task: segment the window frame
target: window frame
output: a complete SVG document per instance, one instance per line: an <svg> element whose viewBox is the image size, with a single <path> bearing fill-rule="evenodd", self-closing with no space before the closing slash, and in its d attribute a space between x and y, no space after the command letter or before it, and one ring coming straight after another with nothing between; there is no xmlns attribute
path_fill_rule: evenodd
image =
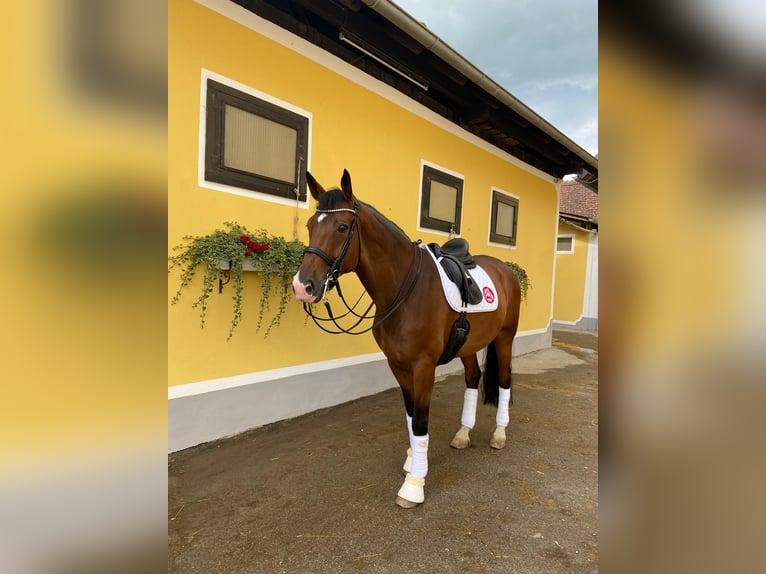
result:
<svg viewBox="0 0 766 574"><path fill-rule="evenodd" d="M575 234L557 234L556 239L556 254L574 254L575 248ZM558 243L558 239L570 238L571 242L569 250L559 250Z"/></svg>
<svg viewBox="0 0 766 574"><path fill-rule="evenodd" d="M287 201L294 204L297 199L294 190L296 184L241 170L224 165L224 133L226 104L247 112L297 130L295 172L299 193L298 204L307 205L307 186L305 173L308 168L310 129L310 116L263 95L240 85L236 87L225 82L222 78L203 74L204 107L202 120L204 127L203 149L200 155L202 180L211 187L245 195L262 194L263 199L272 198L280 202Z"/></svg>
<svg viewBox="0 0 766 574"><path fill-rule="evenodd" d="M489 229L489 234L488 243L515 248L518 242L518 226L520 202L519 197L494 187L491 190ZM513 235L509 236L497 233L496 228L498 214L497 203L502 203L514 207Z"/></svg>
<svg viewBox="0 0 766 574"><path fill-rule="evenodd" d="M420 185L420 210L417 228L424 231L450 234L454 226L454 235L460 235L462 215L462 204L465 180L463 176L432 164L424 163L422 165L422 171ZM431 195L430 181L435 181L456 188L455 222L449 222L429 216L429 206Z"/></svg>

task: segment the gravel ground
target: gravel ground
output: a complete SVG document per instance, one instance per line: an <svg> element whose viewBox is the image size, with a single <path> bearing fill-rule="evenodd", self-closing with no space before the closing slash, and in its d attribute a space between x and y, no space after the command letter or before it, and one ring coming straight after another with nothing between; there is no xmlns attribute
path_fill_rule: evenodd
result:
<svg viewBox="0 0 766 574"><path fill-rule="evenodd" d="M598 571L598 424L598 334L579 331L555 331L553 347L514 358L514 399L506 449L494 452L487 446L494 424L495 409L480 404L469 449L453 450L448 445L459 424L464 386L462 376L451 376L437 383L431 404L429 465L425 504L407 511L394 505L407 443L403 403L398 388L169 455L168 571L176 573L472 573L589 573Z"/></svg>

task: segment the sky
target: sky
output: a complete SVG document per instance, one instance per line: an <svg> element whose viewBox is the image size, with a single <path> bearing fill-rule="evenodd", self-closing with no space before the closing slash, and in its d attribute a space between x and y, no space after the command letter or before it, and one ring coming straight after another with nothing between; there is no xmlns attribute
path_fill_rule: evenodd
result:
<svg viewBox="0 0 766 574"><path fill-rule="evenodd" d="M496 82L591 154L598 154L598 0L393 0L398 5Z"/></svg>

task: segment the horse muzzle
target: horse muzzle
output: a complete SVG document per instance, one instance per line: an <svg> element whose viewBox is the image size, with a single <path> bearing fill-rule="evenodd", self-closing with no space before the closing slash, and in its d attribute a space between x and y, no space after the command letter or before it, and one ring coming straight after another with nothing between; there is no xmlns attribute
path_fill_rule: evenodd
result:
<svg viewBox="0 0 766 574"><path fill-rule="evenodd" d="M310 280L305 283L299 279L299 272L297 272L294 277L292 283L295 296L300 302L307 303L314 303L319 299L315 293L316 287L312 281Z"/></svg>

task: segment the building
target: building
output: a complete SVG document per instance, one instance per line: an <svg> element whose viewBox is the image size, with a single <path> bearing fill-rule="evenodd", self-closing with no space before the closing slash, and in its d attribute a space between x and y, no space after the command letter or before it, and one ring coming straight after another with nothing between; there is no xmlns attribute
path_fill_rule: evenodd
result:
<svg viewBox="0 0 766 574"><path fill-rule="evenodd" d="M560 217L556 250L556 275L554 301L554 327L559 328L567 328L593 330L598 330L598 195L594 190L576 179L562 181L559 207Z"/></svg>
<svg viewBox="0 0 766 574"><path fill-rule="evenodd" d="M598 161L490 79L390 1L287 1L169 0L168 160L169 250L186 235L205 235L229 220L307 243L306 221L312 211L303 176L307 167L324 186L337 185L344 167L351 172L355 193L402 227L412 239L443 243L452 232L468 239L474 253L485 253L524 266L533 284L522 311L514 352L518 354L551 345L559 184L568 173L598 174ZM182 301L168 310L169 448L173 451L397 386L371 335L356 337L326 335L305 320L300 304L293 305L267 339L255 331L257 277L246 280L246 305L238 332L227 342L231 308L228 291L211 296L206 329L200 329L198 312ZM178 288L178 274L169 274L169 298ZM439 368L441 373L462 369L459 360ZM269 158L264 165L252 159L256 151ZM230 164L221 169L223 148Z"/></svg>

